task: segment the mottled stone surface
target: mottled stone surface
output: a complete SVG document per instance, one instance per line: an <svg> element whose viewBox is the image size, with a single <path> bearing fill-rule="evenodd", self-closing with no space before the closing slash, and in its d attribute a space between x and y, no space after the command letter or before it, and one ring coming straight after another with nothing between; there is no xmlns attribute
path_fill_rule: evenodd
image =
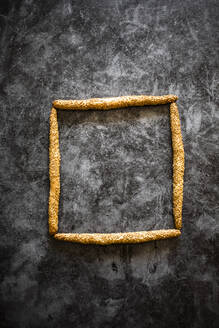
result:
<svg viewBox="0 0 219 328"><path fill-rule="evenodd" d="M61 191L59 221L59 232L119 232L143 230L155 230L165 228L174 228L172 213L172 177L171 165L172 161L171 140L169 124L169 106L161 106L151 107L142 108L121 109L104 112L91 111L87 112L70 112L60 111L58 115L60 132L61 170Z"/></svg>
<svg viewBox="0 0 219 328"><path fill-rule="evenodd" d="M135 328L158 327L218 327L218 206L218 130L218 48L219 10L217 1L172 1L168 0L148 1L96 1L30 1L1 1L0 103L1 109L0 131L1 137L1 212L0 327L32 327ZM177 239L153 242L139 245L89 246L58 242L48 235L48 197L49 193L48 164L49 121L50 107L54 99L76 99L137 94L163 95L169 93L177 94L186 159L182 236ZM168 106L125 109L106 112L59 112L61 162L60 232L104 232L172 228L171 145Z"/></svg>

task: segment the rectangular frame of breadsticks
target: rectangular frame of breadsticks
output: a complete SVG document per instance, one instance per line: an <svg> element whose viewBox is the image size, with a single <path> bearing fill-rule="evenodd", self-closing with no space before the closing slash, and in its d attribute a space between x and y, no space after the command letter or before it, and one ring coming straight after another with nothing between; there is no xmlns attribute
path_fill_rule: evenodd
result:
<svg viewBox="0 0 219 328"><path fill-rule="evenodd" d="M173 95L153 96L140 95L138 96L126 96L110 98L95 98L84 100L54 100L50 116L50 127L49 166L50 184L49 207L49 232L55 239L65 241L86 244L98 244L102 245L132 243L138 243L156 240L176 237L181 234L182 220L183 187L184 167L184 151L178 109L176 104L177 96ZM66 110L87 110L91 109L100 110L108 110L118 108L138 106L157 105L170 104L170 125L172 138L173 160L173 213L175 229L144 231L113 233L58 233L58 218L60 190L60 160L59 137L57 113L57 109Z"/></svg>

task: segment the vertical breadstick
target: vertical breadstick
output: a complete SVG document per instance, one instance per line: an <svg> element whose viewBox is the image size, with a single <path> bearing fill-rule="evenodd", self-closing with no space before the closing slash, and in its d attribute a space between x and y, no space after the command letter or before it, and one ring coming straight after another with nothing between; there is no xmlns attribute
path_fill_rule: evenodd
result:
<svg viewBox="0 0 219 328"><path fill-rule="evenodd" d="M58 230L58 210L59 206L60 184L60 162L59 139L58 125L57 116L57 112L55 108L52 107L50 117L50 135L49 158L49 164L50 184L49 207L49 233L53 236Z"/></svg>
<svg viewBox="0 0 219 328"><path fill-rule="evenodd" d="M83 100L56 100L52 103L55 108L69 110L87 110L91 109L102 110L106 110L116 108L122 108L134 106L156 105L167 104L176 101L178 97L174 95L154 96L140 95L135 96L126 96L106 98L94 98Z"/></svg>
<svg viewBox="0 0 219 328"><path fill-rule="evenodd" d="M182 225L182 214L183 192L183 187L184 165L184 151L182 137L181 132L179 115L176 103L175 102L170 104L170 121L172 136L173 160L173 212L175 223L176 229L181 229Z"/></svg>

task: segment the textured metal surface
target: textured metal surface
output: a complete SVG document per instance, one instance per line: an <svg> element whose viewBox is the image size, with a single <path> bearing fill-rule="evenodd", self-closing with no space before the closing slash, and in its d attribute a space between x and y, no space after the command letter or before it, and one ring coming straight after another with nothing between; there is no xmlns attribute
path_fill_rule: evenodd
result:
<svg viewBox="0 0 219 328"><path fill-rule="evenodd" d="M0 72L1 196L0 247L1 251L0 272L0 326L10 328L48 327L105 328L135 327L218 328L218 241L218 134L216 130L218 115L218 0L178 1L162 0L78 1L0 1L6 5L0 16L1 31ZM130 94L148 94L152 95L175 94L179 96L178 104L186 157L183 208L183 229L179 238L133 245L110 245L106 247L59 242L48 235L48 204L49 186L48 161L50 105L54 99L82 99L119 96ZM168 105L158 108L123 110L106 111L103 117L101 112L58 112L58 122L60 126L60 153L63 160L61 167L60 232L109 232L168 229L173 228L171 196L172 157Z"/></svg>

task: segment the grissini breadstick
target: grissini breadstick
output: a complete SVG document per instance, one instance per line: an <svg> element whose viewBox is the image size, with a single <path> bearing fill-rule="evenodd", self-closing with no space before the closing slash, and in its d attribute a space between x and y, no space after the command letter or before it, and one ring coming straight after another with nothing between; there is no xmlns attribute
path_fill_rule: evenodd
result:
<svg viewBox="0 0 219 328"><path fill-rule="evenodd" d="M86 244L98 244L105 245L117 243L139 243L149 241L176 237L181 234L180 229L182 225L182 212L183 190L184 160L184 152L180 124L179 115L176 103L177 96L171 95L157 97L153 96L129 96L110 98L96 98L85 100L57 100L53 102L53 106L50 117L50 184L49 209L49 232L55 239ZM83 110L94 109L103 110L133 106L157 105L170 103L170 122L172 134L173 162L173 212L176 229L149 231L145 231L121 233L111 233L107 234L97 233L92 234L88 233L58 233L58 215L60 188L60 162L59 137L57 115L56 109Z"/></svg>
<svg viewBox="0 0 219 328"><path fill-rule="evenodd" d="M52 108L50 116L50 135L49 158L50 161L49 166L50 184L49 207L49 233L52 235L58 232L58 210L59 206L60 184L60 162L59 139L58 124L57 117L57 113L56 109Z"/></svg>
<svg viewBox="0 0 219 328"><path fill-rule="evenodd" d="M138 243L156 240L169 238L173 238L178 236L181 234L180 230L174 229L169 229L165 230L141 231L136 232L118 233L92 233L94 234L88 233L59 233L54 235L54 239L65 241L77 243L88 244L97 244L104 245L115 244L134 243Z"/></svg>
<svg viewBox="0 0 219 328"><path fill-rule="evenodd" d="M167 104L175 101L179 98L174 95L154 96L140 95L138 96L126 96L106 98L93 98L85 100L56 100L53 102L53 106L58 109L73 110L90 110L88 109L104 110L134 106L156 105Z"/></svg>
<svg viewBox="0 0 219 328"><path fill-rule="evenodd" d="M183 192L183 188L184 166L184 151L180 123L179 115L177 106L175 102L170 104L170 121L172 136L173 160L173 212L175 224L176 229L181 229L182 225L182 214Z"/></svg>

